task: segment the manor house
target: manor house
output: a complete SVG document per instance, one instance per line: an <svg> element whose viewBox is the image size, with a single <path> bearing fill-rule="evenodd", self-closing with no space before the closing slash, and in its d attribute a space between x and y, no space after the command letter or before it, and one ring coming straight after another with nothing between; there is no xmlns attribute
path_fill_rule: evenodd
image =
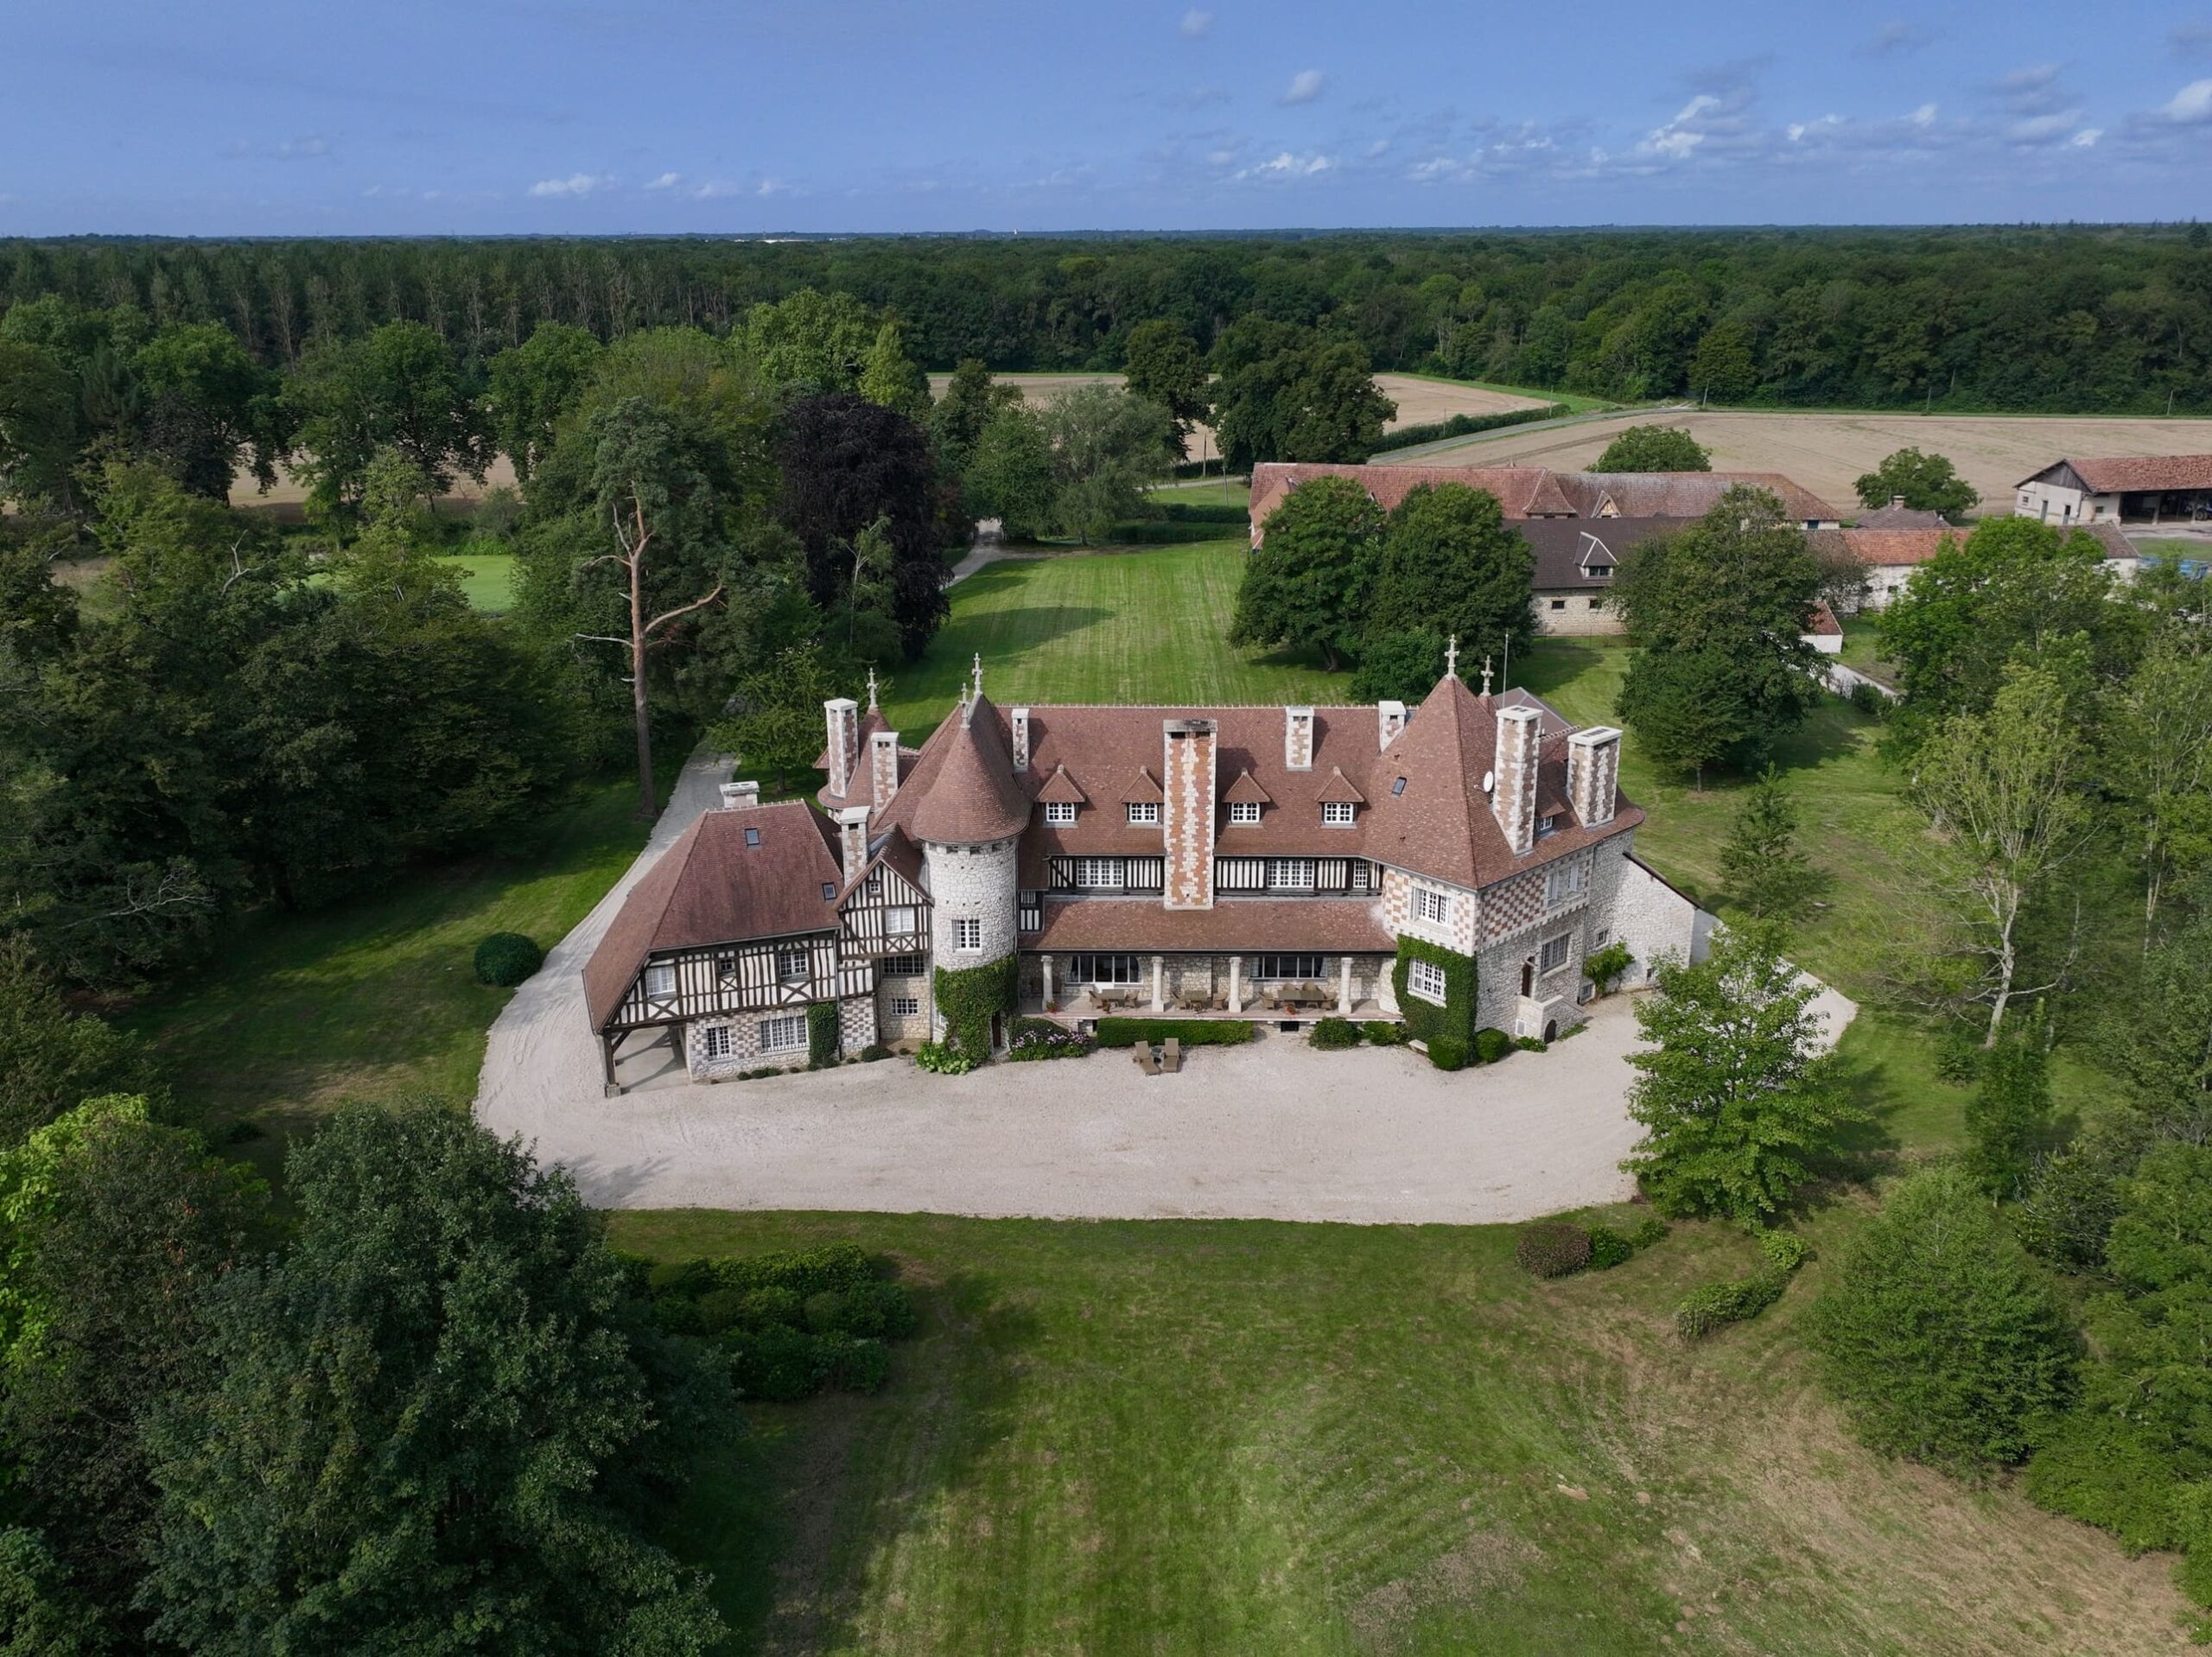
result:
<svg viewBox="0 0 2212 1657"><path fill-rule="evenodd" d="M980 660L956 707L917 748L874 706L829 701L819 803L759 803L753 784L727 784L724 809L702 815L634 887L584 972L588 1005L612 1090L618 1061L658 1041L696 1077L804 1058L810 1019L844 1051L942 1036L933 973L1014 961L1022 1009L1078 1024L1114 1010L1300 1023L1326 1015L1393 1019L1400 1011L1392 975L1403 937L1430 946L1406 962L1405 994L1442 1001L1441 949L1476 962L1475 1025L1546 1039L1581 1021L1586 955L1617 942L1632 955L1627 982L1643 982L1662 959L1699 953L1710 919L1633 855L1641 812L1618 792L1618 730L1575 727L1525 690L1476 691L1450 671L1418 707L997 706L984 695Z"/></svg>

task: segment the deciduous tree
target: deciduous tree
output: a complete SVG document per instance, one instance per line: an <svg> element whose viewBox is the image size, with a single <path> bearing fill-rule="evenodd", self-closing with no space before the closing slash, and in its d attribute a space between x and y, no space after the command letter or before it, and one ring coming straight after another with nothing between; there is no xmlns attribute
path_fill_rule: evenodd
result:
<svg viewBox="0 0 2212 1657"><path fill-rule="evenodd" d="M1262 545L1249 556L1240 585L1228 642L1236 646L1318 651L1332 671L1341 657L1356 652L1362 635L1384 521L1381 509L1357 483L1346 478L1322 477L1311 479L1295 490L1268 517Z"/></svg>
<svg viewBox="0 0 2212 1657"><path fill-rule="evenodd" d="M1632 426L1613 438L1590 468L1598 472L1645 473L1707 472L1711 469L1709 451L1697 442L1687 429L1657 425Z"/></svg>
<svg viewBox="0 0 2212 1657"><path fill-rule="evenodd" d="M560 422L578 407L598 367L603 347L589 331L562 323L542 323L524 343L496 354L489 364L486 409L491 435L512 462L518 478L526 484L535 468L552 449Z"/></svg>
<svg viewBox="0 0 2212 1657"><path fill-rule="evenodd" d="M1979 507L1980 496L1974 486L1959 477L1952 462L1946 457L1910 447L1891 453L1874 470L1858 478L1853 486L1862 505L1870 509L1885 506L1899 498L1909 509L1938 513L1954 522Z"/></svg>
<svg viewBox="0 0 2212 1657"><path fill-rule="evenodd" d="M1452 484L1421 485L1410 491L1388 515L1382 533L1367 624L1370 637L1426 632L1458 636L1463 658L1508 660L1534 642L1535 626L1530 604L1534 556L1527 543L1505 524L1497 498L1486 492Z"/></svg>
<svg viewBox="0 0 2212 1657"><path fill-rule="evenodd" d="M1186 459L1191 432L1210 413L1209 375L1205 359L1195 340L1177 321L1156 317L1133 327L1124 347L1123 361L1127 388L1131 394L1166 410L1171 422L1166 440L1174 459Z"/></svg>
<svg viewBox="0 0 2212 1657"><path fill-rule="evenodd" d="M1215 345L1217 429L1227 467L1244 471L1256 461L1355 461L1365 460L1379 442L1384 424L1395 412L1395 403L1376 389L1366 350L1355 340L1325 336L1311 329L1249 316L1226 328Z"/></svg>
<svg viewBox="0 0 2212 1657"><path fill-rule="evenodd" d="M1050 446L1053 486L1053 517L1057 528L1087 544L1105 538L1115 522L1142 515L1148 505L1144 491L1164 473L1169 418L1164 409L1154 403L1103 384L1074 388L1053 401L1044 412L1044 426Z"/></svg>

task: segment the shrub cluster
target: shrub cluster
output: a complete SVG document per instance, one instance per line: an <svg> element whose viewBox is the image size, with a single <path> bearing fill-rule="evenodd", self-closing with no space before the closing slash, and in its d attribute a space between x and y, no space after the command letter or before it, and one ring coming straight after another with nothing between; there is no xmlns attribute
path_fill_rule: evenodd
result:
<svg viewBox="0 0 2212 1657"><path fill-rule="evenodd" d="M745 1397L782 1402L797 1400L830 1387L866 1392L880 1387L889 1370L886 1342L912 1335L918 1320L911 1298L902 1286L879 1278L874 1262L855 1244L842 1243L745 1257L704 1259L651 1267L645 1278L656 1320L671 1333L713 1340L730 1354L734 1378Z"/></svg>
<svg viewBox="0 0 2212 1657"><path fill-rule="evenodd" d="M1551 403L1479 415L1467 414L1454 415L1443 421L1405 426L1387 433L1372 448L1372 452L1380 453L1448 438L1561 417L1572 412L1570 405Z"/></svg>
<svg viewBox="0 0 2212 1657"><path fill-rule="evenodd" d="M1888 717L1891 705L1891 699L1872 683L1862 681L1852 685L1847 699L1854 709L1864 715L1878 721Z"/></svg>
<svg viewBox="0 0 2212 1657"><path fill-rule="evenodd" d="M1590 1228L1591 1255L1591 1269L1603 1271L1624 1263L1632 1257L1636 1249L1629 1235L1613 1228L1601 1225Z"/></svg>
<svg viewBox="0 0 2212 1657"><path fill-rule="evenodd" d="M892 1048L878 1040L861 1049L857 1057L859 1062L872 1063L885 1060L893 1057Z"/></svg>
<svg viewBox="0 0 2212 1657"><path fill-rule="evenodd" d="M916 1064L924 1070L934 1074L953 1076L965 1074L975 1068L979 1061L976 1057L967 1050L940 1042L925 1042L915 1051Z"/></svg>
<svg viewBox="0 0 2212 1657"><path fill-rule="evenodd" d="M1103 539L1105 543L1134 545L1183 544L1196 542L1236 538L1246 534L1247 515L1239 511L1234 526L1213 520L1125 520L1110 524Z"/></svg>
<svg viewBox="0 0 2212 1657"><path fill-rule="evenodd" d="M1103 1018L1097 1021L1096 1032L1098 1045L1107 1048L1127 1048L1140 1041L1159 1044L1171 1038L1179 1038L1184 1046L1242 1044L1253 1040L1255 1027L1249 1022L1237 1020Z"/></svg>
<svg viewBox="0 0 2212 1657"><path fill-rule="evenodd" d="M1724 1325L1753 1317L1780 1298L1796 1268L1809 1252L1801 1240L1789 1233L1770 1231L1759 1235L1763 1265L1745 1278L1694 1289L1678 1305L1673 1316L1677 1332L1686 1340L1700 1340Z"/></svg>
<svg viewBox="0 0 2212 1657"><path fill-rule="evenodd" d="M1427 1057L1433 1067L1449 1072L1465 1068L1469 1056L1467 1043L1456 1037L1440 1036L1429 1039L1427 1049Z"/></svg>
<svg viewBox="0 0 2212 1657"><path fill-rule="evenodd" d="M1564 1222L1542 1222L1523 1228L1516 1243L1516 1260L1526 1270L1538 1278L1556 1278L1577 1273L1590 1264L1593 1254L1591 1234L1581 1227Z"/></svg>
<svg viewBox="0 0 2212 1657"><path fill-rule="evenodd" d="M1475 1032L1472 1040L1472 1052L1477 1062L1484 1064L1496 1063L1514 1049L1514 1041L1503 1032L1491 1027L1484 1027Z"/></svg>
<svg viewBox="0 0 2212 1657"><path fill-rule="evenodd" d="M1360 1025L1360 1032L1367 1043L1378 1046L1403 1044L1408 1038L1406 1026L1401 1023L1386 1020L1368 1020Z"/></svg>
<svg viewBox="0 0 2212 1657"><path fill-rule="evenodd" d="M1227 503L1196 503L1168 501L1162 507L1162 516L1171 522L1235 524L1243 527L1249 524L1249 514L1248 507Z"/></svg>
<svg viewBox="0 0 2212 1657"><path fill-rule="evenodd" d="M505 988L518 985L538 971L544 960L543 951L528 936L513 932L496 932L487 936L478 944L474 955L474 972L479 982Z"/></svg>
<svg viewBox="0 0 2212 1657"><path fill-rule="evenodd" d="M1309 1031L1309 1043L1315 1048L1332 1051L1347 1049L1358 1045L1361 1038L1360 1026L1351 1020L1338 1016L1319 1019Z"/></svg>
<svg viewBox="0 0 2212 1657"><path fill-rule="evenodd" d="M1049 1019L1026 1018L1016 1021L1006 1056L1014 1062L1033 1062L1083 1057L1094 1051L1096 1044L1089 1038Z"/></svg>

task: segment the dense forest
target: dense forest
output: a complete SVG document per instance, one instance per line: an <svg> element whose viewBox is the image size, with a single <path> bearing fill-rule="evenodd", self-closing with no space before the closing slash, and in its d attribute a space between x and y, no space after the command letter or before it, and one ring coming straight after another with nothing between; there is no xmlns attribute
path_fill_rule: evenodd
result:
<svg viewBox="0 0 2212 1657"><path fill-rule="evenodd" d="M1116 369L1138 325L1169 319L1208 350L1234 318L1312 326L1357 340L1376 368L1421 370L1624 398L1694 396L1758 404L2139 412L2212 410L2212 233L2196 225L2158 227L1374 233L1239 238L178 241L93 238L0 243L0 309L52 294L86 308L134 306L156 322L219 321L264 365L289 366L320 340L356 337L393 320L425 323L467 365L481 365L550 321L613 340L644 328L678 324L726 333L755 305L806 288L850 294L898 319L914 359L933 370L975 358L1000 371Z"/></svg>

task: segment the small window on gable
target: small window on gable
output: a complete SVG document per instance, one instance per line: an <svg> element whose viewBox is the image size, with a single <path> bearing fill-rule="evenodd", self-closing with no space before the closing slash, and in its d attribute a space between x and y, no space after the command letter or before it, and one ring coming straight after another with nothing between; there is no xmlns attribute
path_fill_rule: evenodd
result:
<svg viewBox="0 0 2212 1657"><path fill-rule="evenodd" d="M1586 567L1586 575L1594 579L1608 579L1613 575L1613 567L1609 564L1597 564Z"/></svg>
<svg viewBox="0 0 2212 1657"><path fill-rule="evenodd" d="M748 848L760 846L760 841L759 828L747 827L744 831L745 843Z"/></svg>
<svg viewBox="0 0 2212 1657"><path fill-rule="evenodd" d="M1557 827L1557 814L1548 814L1540 817L1537 832L1540 837L1554 833Z"/></svg>
<svg viewBox="0 0 2212 1657"><path fill-rule="evenodd" d="M1325 825L1334 826L1351 825L1354 821L1355 805L1349 802L1324 802L1322 805L1322 821Z"/></svg>
<svg viewBox="0 0 2212 1657"><path fill-rule="evenodd" d="M1255 824L1260 821L1261 807L1257 802L1233 802L1229 806L1228 821L1233 824Z"/></svg>
<svg viewBox="0 0 2212 1657"><path fill-rule="evenodd" d="M1128 822L1134 825L1157 825L1160 821L1160 803L1156 802L1131 801L1128 803Z"/></svg>
<svg viewBox="0 0 2212 1657"><path fill-rule="evenodd" d="M1451 917L1451 895L1423 886L1415 886L1413 892L1415 917L1421 921L1439 924L1447 924Z"/></svg>
<svg viewBox="0 0 2212 1657"><path fill-rule="evenodd" d="M715 968L719 985L725 988L736 987L740 981L738 957L734 953L722 953L715 956Z"/></svg>
<svg viewBox="0 0 2212 1657"><path fill-rule="evenodd" d="M1044 821L1049 826L1069 826L1076 822L1077 807L1073 802L1047 802L1044 809Z"/></svg>

